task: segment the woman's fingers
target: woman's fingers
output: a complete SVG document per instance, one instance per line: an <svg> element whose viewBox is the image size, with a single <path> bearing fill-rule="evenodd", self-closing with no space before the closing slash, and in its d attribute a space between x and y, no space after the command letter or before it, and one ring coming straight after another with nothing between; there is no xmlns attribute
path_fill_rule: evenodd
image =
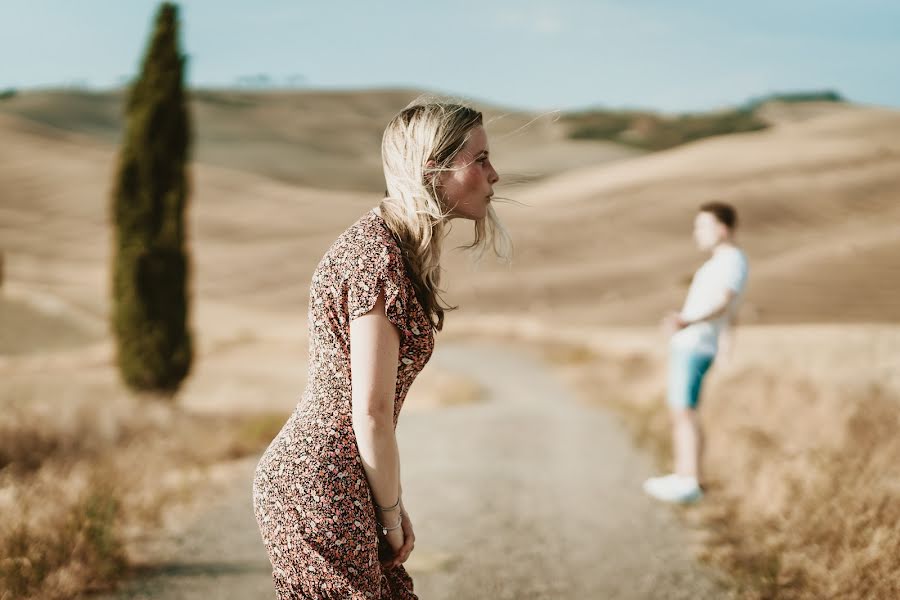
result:
<svg viewBox="0 0 900 600"><path fill-rule="evenodd" d="M404 511L402 515L403 517L402 523L402 527L404 534L404 540L405 544L410 546L409 550L411 551L414 545L415 541L415 535L412 524L409 514Z"/></svg>
<svg viewBox="0 0 900 600"><path fill-rule="evenodd" d="M415 536L410 536L405 539L402 547L397 550L394 557L388 561L384 562L383 564L386 569L390 569L395 568L406 562L414 548L415 544Z"/></svg>
<svg viewBox="0 0 900 600"><path fill-rule="evenodd" d="M404 545L397 557L397 562L401 564L405 562L408 558L412 551L414 546L412 542Z"/></svg>
<svg viewBox="0 0 900 600"><path fill-rule="evenodd" d="M382 564L385 569L392 569L397 567L406 562L414 548L415 544L415 536L410 518L404 510L401 514L401 528L390 532L387 537L388 544L391 549L393 556L389 559L384 560Z"/></svg>

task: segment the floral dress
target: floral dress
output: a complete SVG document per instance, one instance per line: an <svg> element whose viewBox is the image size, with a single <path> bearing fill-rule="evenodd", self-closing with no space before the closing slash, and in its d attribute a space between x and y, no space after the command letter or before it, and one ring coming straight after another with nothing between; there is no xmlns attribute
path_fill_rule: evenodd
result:
<svg viewBox="0 0 900 600"><path fill-rule="evenodd" d="M403 566L384 571L379 560L379 550L385 551L384 541L379 538L373 500L359 453L352 424L349 321L370 311L383 291L386 316L400 332L400 351L394 405L394 427L410 385L431 356L435 342L430 322L416 298L413 286L406 272L399 245L382 218L371 210L341 235L322 258L312 277L308 316L309 338L308 386L294 411L259 461L253 484L254 510L271 563L278 599L415 599L412 581Z"/></svg>

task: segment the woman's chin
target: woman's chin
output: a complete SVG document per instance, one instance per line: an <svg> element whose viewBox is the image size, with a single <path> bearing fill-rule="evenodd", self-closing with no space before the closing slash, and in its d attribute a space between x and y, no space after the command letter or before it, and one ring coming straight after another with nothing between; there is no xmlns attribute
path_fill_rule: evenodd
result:
<svg viewBox="0 0 900 600"><path fill-rule="evenodd" d="M487 215L487 211L486 209L477 213L471 211L461 212L457 211L452 213L449 215L450 219L463 219L473 221L479 221L484 219Z"/></svg>

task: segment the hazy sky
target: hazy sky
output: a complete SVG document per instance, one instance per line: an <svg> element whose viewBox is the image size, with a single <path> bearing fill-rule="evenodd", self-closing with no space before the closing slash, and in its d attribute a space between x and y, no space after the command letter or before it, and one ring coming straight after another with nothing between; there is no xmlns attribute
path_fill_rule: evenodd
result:
<svg viewBox="0 0 900 600"><path fill-rule="evenodd" d="M280 85L301 74L308 88L344 88L405 86L455 94L514 107L541 109L582 107L591 105L647 107L670 111L697 110L738 103L749 97L775 91L835 88L854 101L900 106L900 2L894 0L766 0L745 1L699 0L485 0L417 1L187 0L180 2L183 46L189 57L189 80L196 86L230 86L240 77L264 73ZM86 83L93 87L110 87L136 71L158 2L143 0L0 0L0 88Z"/></svg>

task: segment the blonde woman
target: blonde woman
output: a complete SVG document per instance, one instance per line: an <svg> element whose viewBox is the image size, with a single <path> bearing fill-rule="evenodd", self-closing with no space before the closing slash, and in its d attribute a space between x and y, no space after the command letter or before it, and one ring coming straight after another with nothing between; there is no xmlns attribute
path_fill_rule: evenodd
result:
<svg viewBox="0 0 900 600"><path fill-rule="evenodd" d="M300 403L259 462L253 486L255 513L270 557L278 599L415 599L412 581L402 565L414 549L415 538L412 521L403 501L395 426L408 389L433 352L434 332L441 330L446 309L439 296L441 245L450 219L474 220L474 249L492 248L501 257L508 252L509 241L490 204L499 177L491 163L481 114L470 108L450 103L420 102L409 106L394 118L383 133L382 154L387 193L383 201L344 232L326 253L312 276L309 307L309 381Z"/></svg>

